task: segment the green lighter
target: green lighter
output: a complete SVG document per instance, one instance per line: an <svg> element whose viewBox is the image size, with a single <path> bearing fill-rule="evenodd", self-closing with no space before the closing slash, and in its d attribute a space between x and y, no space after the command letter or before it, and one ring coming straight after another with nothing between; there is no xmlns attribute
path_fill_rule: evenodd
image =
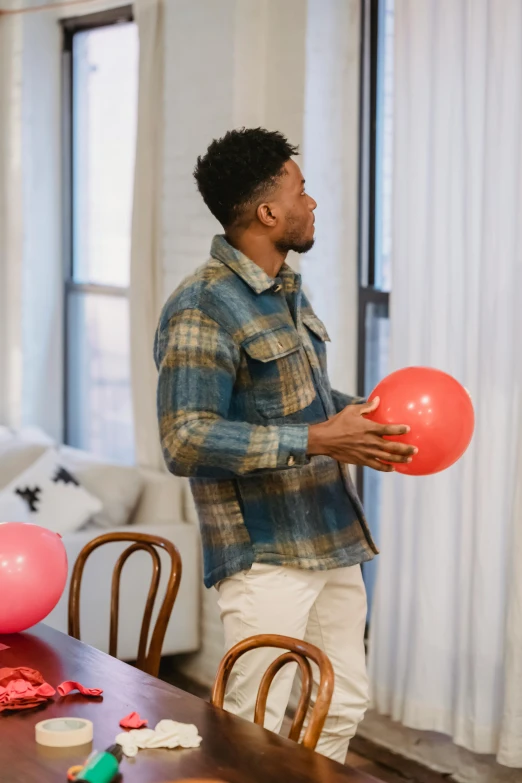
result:
<svg viewBox="0 0 522 783"><path fill-rule="evenodd" d="M83 781L86 783L111 783L118 774L119 768L119 764L122 759L122 749L120 745L115 744L108 747L105 751L95 753L90 757L74 779L76 783Z"/></svg>

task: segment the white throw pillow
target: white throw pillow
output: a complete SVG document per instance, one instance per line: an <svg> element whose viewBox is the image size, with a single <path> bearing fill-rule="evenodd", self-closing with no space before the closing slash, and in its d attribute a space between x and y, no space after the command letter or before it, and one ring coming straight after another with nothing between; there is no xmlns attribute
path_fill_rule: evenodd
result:
<svg viewBox="0 0 522 783"><path fill-rule="evenodd" d="M108 462L101 462L98 456L70 447L64 446L59 449L60 458L65 468L75 475L86 490L100 499L103 505L103 509L94 515L92 521L97 526L103 528L119 527L128 524L142 493L145 481L139 469L132 466L124 466Z"/></svg>
<svg viewBox="0 0 522 783"><path fill-rule="evenodd" d="M54 441L40 429L35 427L26 427L17 431L4 427L0 427L0 490L9 484L19 475L27 469L53 445Z"/></svg>
<svg viewBox="0 0 522 783"><path fill-rule="evenodd" d="M7 522L26 522L30 521L28 508L26 503L22 499L22 498L10 492L0 492L0 523Z"/></svg>
<svg viewBox="0 0 522 783"><path fill-rule="evenodd" d="M0 425L0 443L4 443L9 441L13 439L14 435L13 430L7 427L2 425L1 427Z"/></svg>
<svg viewBox="0 0 522 783"><path fill-rule="evenodd" d="M37 461L21 474L4 489L2 495L20 498L25 502L29 515L29 521L58 533L63 534L76 531L83 527L93 515L98 513L102 507L101 501L86 490L72 473L64 466L59 454L55 449L49 449Z"/></svg>

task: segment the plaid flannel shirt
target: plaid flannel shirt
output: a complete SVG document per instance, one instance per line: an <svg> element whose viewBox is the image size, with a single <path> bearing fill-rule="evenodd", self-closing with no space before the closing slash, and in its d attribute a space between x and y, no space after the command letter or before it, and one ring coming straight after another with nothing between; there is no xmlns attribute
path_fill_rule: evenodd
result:
<svg viewBox="0 0 522 783"><path fill-rule="evenodd" d="M213 239L210 260L176 290L164 307L155 338L155 359L159 374L157 400L160 435L165 461L171 473L189 477L201 527L207 587L258 562L320 570L352 565L371 559L377 553L347 467L326 456L307 457L308 427L332 416L355 399L331 389L327 373L325 341L330 340L322 322L317 318L301 288L301 279L286 263L275 280L220 236Z"/></svg>

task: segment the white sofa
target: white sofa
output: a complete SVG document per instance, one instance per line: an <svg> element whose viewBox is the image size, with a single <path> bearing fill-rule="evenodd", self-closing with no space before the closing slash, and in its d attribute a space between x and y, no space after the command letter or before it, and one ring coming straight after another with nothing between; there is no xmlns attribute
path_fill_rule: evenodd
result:
<svg viewBox="0 0 522 783"><path fill-rule="evenodd" d="M90 522L86 527L62 535L69 562L69 578L77 556L88 541L104 533L128 531L148 533L170 539L179 550L182 561L182 579L163 645L162 655L195 652L200 647L201 559L199 530L187 480L159 472L132 469L130 482L144 480L144 485L137 505L127 523L116 527L96 526ZM130 544L125 543L104 545L91 554L85 567L81 588L80 627L82 641L108 652L110 602L112 572L119 553ZM145 552L135 552L127 561L122 571L121 584L117 657L126 660L136 659L142 619L152 571L151 557ZM24 471L54 444L45 434L33 429L15 434L0 426L0 491L17 475ZM52 627L67 633L69 581L60 601L44 622ZM153 624L161 605L170 564L170 557L161 550L162 573L153 618ZM109 466L104 490L108 501L121 502ZM75 451L64 448L63 453Z"/></svg>
<svg viewBox="0 0 522 783"><path fill-rule="evenodd" d="M141 532L164 537L173 542L179 551L182 559L182 580L165 638L162 655L195 652L199 646L199 629L201 574L200 540L197 525L185 520L186 493L190 491L187 481L165 474L142 470L146 484L130 526L114 528L114 532ZM112 571L118 555L129 543L105 545L93 552L86 563L81 589L80 620L81 637L83 641L103 651L108 651L110 601ZM143 551L132 554L123 569L121 581L118 645L118 657L124 660L136 659L141 623L152 571L151 557ZM108 529L91 528L63 535L69 562L69 577L77 556L85 544L97 536L112 531ZM63 632L67 632L68 584L62 598L45 623ZM162 572L153 621L159 610L170 565L170 557L161 551Z"/></svg>

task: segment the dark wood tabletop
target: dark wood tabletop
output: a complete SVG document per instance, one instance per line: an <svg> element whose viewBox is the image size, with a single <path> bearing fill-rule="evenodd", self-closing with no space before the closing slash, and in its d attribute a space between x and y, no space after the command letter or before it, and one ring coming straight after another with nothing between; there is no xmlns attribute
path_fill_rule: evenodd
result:
<svg viewBox="0 0 522 783"><path fill-rule="evenodd" d="M0 642L9 647L0 651L0 667L27 666L38 670L53 687L66 680L78 681L88 687L103 688L103 697L89 699L78 694L61 698L57 695L45 706L23 711L0 713L0 780L4 783L58 783L65 780L68 767L83 762L91 748L50 749L35 743L35 724L41 720L56 717L80 717L90 719L94 725L94 749L103 750L111 744L121 729L118 721L133 710L148 720L151 728L164 717L196 725L203 740L200 748L188 750L140 750L134 759L123 759L120 768L124 783L165 783L185 779L205 779L236 783L374 783L374 778L329 760L290 741L222 711L199 699L44 625L40 625L22 634L0 636Z"/></svg>

